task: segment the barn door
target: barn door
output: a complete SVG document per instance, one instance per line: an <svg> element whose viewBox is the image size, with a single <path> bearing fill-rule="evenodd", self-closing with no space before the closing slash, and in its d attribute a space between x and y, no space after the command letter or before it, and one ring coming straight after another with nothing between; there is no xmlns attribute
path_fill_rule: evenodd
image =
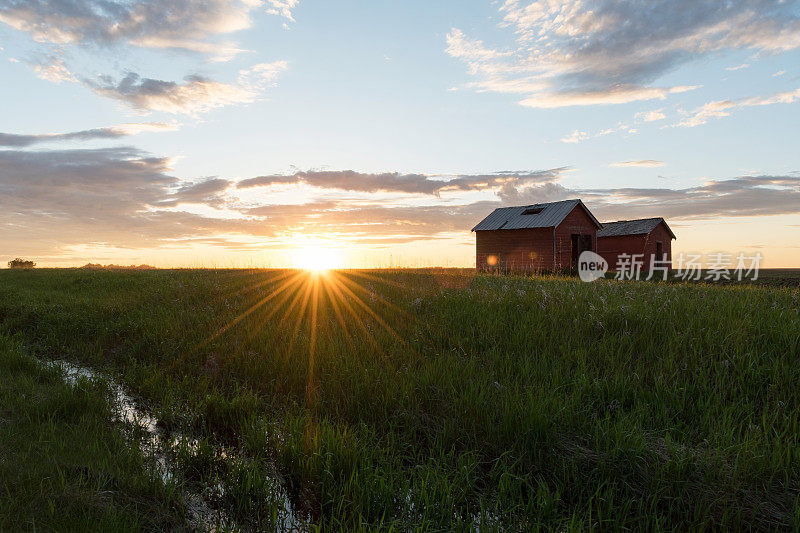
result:
<svg viewBox="0 0 800 533"><path fill-rule="evenodd" d="M571 257L571 263L572 269L577 270L580 254L585 251L593 251L593 242L592 235L572 234L571 237L572 252Z"/></svg>
<svg viewBox="0 0 800 533"><path fill-rule="evenodd" d="M592 240L593 240L591 235L582 235L582 241L581 252L586 251L594 251L593 246Z"/></svg>

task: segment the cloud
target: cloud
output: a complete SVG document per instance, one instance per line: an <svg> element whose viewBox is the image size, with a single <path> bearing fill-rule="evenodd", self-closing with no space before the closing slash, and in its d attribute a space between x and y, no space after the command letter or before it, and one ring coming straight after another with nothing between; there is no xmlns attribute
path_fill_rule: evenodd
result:
<svg viewBox="0 0 800 533"><path fill-rule="evenodd" d="M96 80L91 79L83 81L99 95L118 100L133 108L143 112L158 111L174 114L196 115L216 108L234 104L249 103L255 100L267 84L289 66L285 61L270 63L261 63L248 70L240 70L238 83L223 83L198 75L187 76L182 83L148 78L143 78L137 73L129 72L119 81L109 76L101 76Z"/></svg>
<svg viewBox="0 0 800 533"><path fill-rule="evenodd" d="M775 93L771 95L766 95L743 98L738 100L722 100L709 102L695 109L691 113L682 112L686 117L676 123L663 126L661 128L688 127L694 127L706 124L713 120L730 116L734 111L748 107L772 105L777 104L789 104L800 101L800 88L794 90ZM615 127L606 129L594 134L576 130L571 134L561 139L564 143L575 143L617 132L637 133L637 130L624 123L620 123ZM650 122L667 118L660 108L654 111L637 113L634 117L636 123Z"/></svg>
<svg viewBox="0 0 800 533"><path fill-rule="evenodd" d="M680 189L655 188L578 189L561 184L564 168L523 174L506 172L440 177L422 174L380 173L355 173L351 171L310 172L255 180L250 186L304 182L321 187L369 192L422 193L431 195L443 190L466 191L489 189L497 198L468 203L451 201L425 205L409 204L400 196L389 204L385 198L350 200L320 199L297 205L243 203L231 178L215 177L189 181L172 175L172 158L156 157L131 147L98 149L48 150L27 151L12 149L0 150L0 248L33 257L95 246L137 249L167 247L174 249L204 244L240 250L249 250L257 240L259 251L295 232L324 235L334 234L352 244L395 244L456 234L467 235L471 227L496 207L580 197L603 220L661 215L676 220L787 214L800 214L800 176L743 176L726 180L711 180L699 186ZM202 204L228 211L225 216L194 214L181 209L184 204Z"/></svg>
<svg viewBox="0 0 800 533"><path fill-rule="evenodd" d="M630 125L622 122L619 122L616 126L603 129L595 133L591 134L585 131L575 130L569 135L562 138L561 141L565 143L578 143L590 139L602 137L616 133L623 133L634 134L638 132L638 130Z"/></svg>
<svg viewBox="0 0 800 533"><path fill-rule="evenodd" d="M627 161L609 164L610 167L643 167L647 168L660 167L664 166L664 162L656 160L634 160L630 161Z"/></svg>
<svg viewBox="0 0 800 533"><path fill-rule="evenodd" d="M800 88L795 90L776 93L768 96L758 96L746 98L737 101L729 100L715 101L707 103L691 112L688 117L669 127L694 127L705 124L712 120L729 116L733 111L747 107L794 103L800 99Z"/></svg>
<svg viewBox="0 0 800 533"><path fill-rule="evenodd" d="M378 173L363 173L350 170L338 171L303 171L288 175L269 175L246 179L238 182L238 188L245 188L303 183L314 187L371 193L378 192L390 192L435 195L448 191L459 191L482 190L500 187L509 182L522 184L556 179L566 168L558 168L538 171L514 172L501 172L490 174L460 175L445 177L420 174L402 174L394 172Z"/></svg>
<svg viewBox="0 0 800 533"><path fill-rule="evenodd" d="M730 71L735 71L748 68L750 65L746 63L731 67L726 67L725 70Z"/></svg>
<svg viewBox="0 0 800 533"><path fill-rule="evenodd" d="M37 212L55 220L62 218L91 218L129 215L159 202L178 180L166 174L172 161L168 158L151 157L134 148L122 147L118 148L41 151L0 150L0 195L3 213Z"/></svg>
<svg viewBox="0 0 800 533"><path fill-rule="evenodd" d="M795 3L781 0L733 0L726 2L687 0L657 0L646 4L608 0L523 1L507 0L498 7L503 19L501 26L513 31L513 43L501 48L486 45L482 40L469 37L461 29L453 28L447 36L447 53L466 64L470 74L477 79L468 86L480 90L525 95L521 105L542 108L583 105L616 104L665 98L669 95L691 89L697 86L657 86L652 83L677 67L710 55L737 50L750 50L758 54L777 54L800 47L800 16Z"/></svg>
<svg viewBox="0 0 800 533"><path fill-rule="evenodd" d="M192 185L171 175L172 159L163 157L155 157L134 148L119 148L40 151L0 150L0 248L24 255L59 255L72 248L98 245L134 249L170 246L198 237L222 234L255 235L274 235L278 228L265 226L258 219L234 220L210 217L174 210L175 200L194 201L215 197L222 189L217 181Z"/></svg>
<svg viewBox="0 0 800 533"><path fill-rule="evenodd" d="M574 130L571 134L561 139L562 142L569 143L577 143L587 139L591 136L585 131Z"/></svg>
<svg viewBox="0 0 800 533"><path fill-rule="evenodd" d="M299 4L299 0L267 0L268 7L266 12L270 14L279 15L293 22L295 22L291 11Z"/></svg>
<svg viewBox="0 0 800 533"><path fill-rule="evenodd" d="M784 75L785 73L786 75L786 70L779 70L772 74L772 77L779 77Z"/></svg>
<svg viewBox="0 0 800 533"><path fill-rule="evenodd" d="M737 106L732 100L725 100L723 101L716 101L707 103L695 110L690 116L676 124L672 127L695 127L706 123L713 119L729 116L731 109Z"/></svg>
<svg viewBox="0 0 800 533"><path fill-rule="evenodd" d="M635 119L641 122L651 122L665 119L666 115L663 113L663 109L658 109L644 112L640 112L635 115Z"/></svg>
<svg viewBox="0 0 800 533"><path fill-rule="evenodd" d="M240 86L259 91L265 89L266 87L274 85L274 81L278 76L289 68L289 62L282 60L281 61L265 62L257 64L248 69L240 70L238 76L238 82Z"/></svg>
<svg viewBox="0 0 800 533"><path fill-rule="evenodd" d="M67 68L63 60L54 56L48 56L39 61L32 64L33 70L39 78L55 83L59 84L63 82L76 82L78 81Z"/></svg>
<svg viewBox="0 0 800 533"><path fill-rule="evenodd" d="M753 106L771 105L780 103L783 104L793 103L800 100L800 88L790 91L781 92L766 96L757 96L744 99L740 104L742 107Z"/></svg>
<svg viewBox="0 0 800 533"><path fill-rule="evenodd" d="M181 204L190 203L204 204L214 207L219 208L223 207L224 201L224 192L233 185L231 181L223 178L213 177L199 182L187 183L181 186L168 198L159 204L161 206L176 206Z"/></svg>
<svg viewBox="0 0 800 533"><path fill-rule="evenodd" d="M177 129L177 125L160 122L152 123L125 123L110 127L93 129L64 133L32 134L32 135L4 133L0 132L0 146L7 147L25 147L40 143L64 141L83 141L97 139L112 139L132 135L146 131L171 131Z"/></svg>
<svg viewBox="0 0 800 533"><path fill-rule="evenodd" d="M0 22L29 34L48 51L29 63L38 77L56 83L81 81L99 95L118 100L140 111L158 111L196 115L218 107L255 101L262 90L273 84L277 75L289 66L285 61L258 64L239 72L238 82L226 83L196 74L190 74L181 81L170 81L146 77L132 71L123 71L121 80L108 75L90 76L74 73L65 61L73 47L113 53L117 62L120 55L119 47L134 47L190 51L208 55L212 61L226 61L243 51L231 42L220 40L221 36L237 32L251 26L251 11L265 5L264 0L149 0L133 2L125 0L0 0ZM297 0L267 0L266 11L291 19L291 10L297 6ZM130 55L127 49L121 56Z"/></svg>
<svg viewBox="0 0 800 533"><path fill-rule="evenodd" d="M758 216L800 214L800 177L761 175L763 176L746 176L725 180L711 180L698 187L680 189L658 188L634 188L590 189L566 188L556 181L541 185L517 187L510 184L499 191L498 196L504 205L521 205L580 197L600 220L610 220L640 218L658 216L678 220L712 219L722 217Z"/></svg>
<svg viewBox="0 0 800 533"><path fill-rule="evenodd" d="M609 214L608 219L625 212L625 218L652 216L662 216L677 219L708 219L721 217L759 216L789 214L800 214L800 178L789 176L756 175L724 180L713 180L697 187L681 189L655 189L625 188L582 191L585 202L601 215Z"/></svg>
<svg viewBox="0 0 800 533"><path fill-rule="evenodd" d="M520 104L527 107L544 108L553 108L571 106L583 106L620 104L643 100L664 100L667 95L689 91L697 88L699 86L679 86L667 88L643 87L630 84L621 84L594 90L570 90L547 94L539 94L521 100Z"/></svg>
<svg viewBox="0 0 800 533"><path fill-rule="evenodd" d="M267 238L276 239L290 231L325 234L335 232L356 242L397 243L433 237L448 232L464 232L497 202L441 206L365 205L357 203L324 201L298 205L266 205L244 208L226 194L231 184L229 180L216 177L196 182L185 182L171 175L170 158L154 157L135 149L123 147L97 150L66 150L29 152L14 150L0 151L0 247L26 256L57 255L71 249L96 246L136 249L165 247L179 248L205 242L231 247L248 248L241 244L257 237L263 250ZM179 207L188 202L243 211L240 218L205 216L182 211Z"/></svg>
<svg viewBox="0 0 800 533"><path fill-rule="evenodd" d="M550 182L543 184L538 184L520 187L515 184L508 184L501 188L497 193L499 198L504 205L521 205L559 201L576 196L576 191L571 190L556 182Z"/></svg>
<svg viewBox="0 0 800 533"><path fill-rule="evenodd" d="M230 43L221 41L216 37L245 29L251 26L250 12L262 3L256 0L147 0L136 2L101 0L60 0L46 1L6 0L0 7L0 21L17 29L29 33L36 41L60 45L75 44L102 46L125 44L147 48L180 49L209 54L218 59L228 59L241 51ZM269 2L273 7L277 4L297 4L292 0L285 2ZM277 12L273 8L267 12Z"/></svg>

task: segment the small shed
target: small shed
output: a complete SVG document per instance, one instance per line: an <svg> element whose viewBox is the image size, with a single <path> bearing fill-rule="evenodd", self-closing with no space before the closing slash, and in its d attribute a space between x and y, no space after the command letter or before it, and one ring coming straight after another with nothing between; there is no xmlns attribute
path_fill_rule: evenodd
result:
<svg viewBox="0 0 800 533"><path fill-rule="evenodd" d="M502 269L521 270L550 270L576 268L580 253L586 250L597 251L597 232L601 225L579 198L562 201L496 209L472 229L476 234L476 268L480 270Z"/></svg>
<svg viewBox="0 0 800 533"><path fill-rule="evenodd" d="M608 262L610 269L614 270L622 253L630 256L641 255L642 270L650 270L653 258L671 263L671 241L677 238L662 217L603 223L602 227L597 233L597 245L598 253Z"/></svg>

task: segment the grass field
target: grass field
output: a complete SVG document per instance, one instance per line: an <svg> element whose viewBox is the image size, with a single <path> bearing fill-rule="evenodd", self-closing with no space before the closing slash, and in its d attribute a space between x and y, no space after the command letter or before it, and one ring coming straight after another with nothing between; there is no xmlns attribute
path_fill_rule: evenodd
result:
<svg viewBox="0 0 800 533"><path fill-rule="evenodd" d="M0 382L0 526L32 523L48 505L60 507L70 524L97 517L134 527L161 529L186 518L185 493L201 494L240 528L466 529L798 529L800 519L800 289L789 281L762 286L600 281L588 285L569 278L476 275L469 270L340 272L321 275L294 271L126 271L36 270L0 272L0 326L5 354ZM54 374L31 365L29 357L70 360L98 370L126 388L158 419L166 454L176 466L175 478L159 486L148 473L145 453L125 443L99 386L83 381L72 387L54 383ZM58 440L83 443L92 453L58 449ZM120 516L112 514L112 500L131 502ZM31 446L39 446L50 462L37 464ZM86 481L77 492L70 488L75 478ZM60 469L62 455L73 467ZM54 483L56 467L64 481Z"/></svg>
<svg viewBox="0 0 800 533"><path fill-rule="evenodd" d="M137 449L130 447L123 434L111 423L112 413L108 392L103 383L81 380L73 386L63 383L59 371L40 367L20 343L0 333L0 491L0 531L41 530L82 531L136 531L144 529L172 529L186 522L178 485L164 483L150 473Z"/></svg>

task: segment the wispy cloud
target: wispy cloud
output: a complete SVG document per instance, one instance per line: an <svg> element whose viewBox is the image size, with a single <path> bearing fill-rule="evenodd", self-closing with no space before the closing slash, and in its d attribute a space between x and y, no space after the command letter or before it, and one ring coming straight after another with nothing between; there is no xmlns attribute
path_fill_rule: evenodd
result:
<svg viewBox="0 0 800 533"><path fill-rule="evenodd" d="M84 141L98 139L113 139L148 131L175 131L179 124L158 122L148 123L126 123L104 128L99 128L63 133L33 134L29 135L23 134L0 133L0 146L7 147L26 147L41 143L65 141Z"/></svg>
<svg viewBox="0 0 800 533"><path fill-rule="evenodd" d="M562 2L506 0L499 9L505 27L513 31L514 42L506 47L492 47L454 27L447 37L447 53L465 63L476 80L469 85L477 90L526 95L520 103L527 106L545 108L581 105L615 104L665 98L669 95L690 90L697 86L657 86L652 83L673 68L708 55L733 50L752 50L759 54L780 53L800 47L800 17L793 3L780 0L764 0L756 6L749 0L736 0L723 3L691 0L658 0L647 5L609 0L567 0Z"/></svg>
<svg viewBox="0 0 800 533"><path fill-rule="evenodd" d="M52 55L48 55L37 61L32 62L31 65L34 71L39 78L58 84L64 82L76 82L78 81L71 73L62 59Z"/></svg>
<svg viewBox="0 0 800 533"><path fill-rule="evenodd" d="M647 159L649 160L635 160L613 163L608 166L613 167L640 167L649 168L660 167L664 166L664 161L653 160Z"/></svg>
<svg viewBox="0 0 800 533"><path fill-rule="evenodd" d="M620 133L634 134L638 132L638 129L633 125L621 122L612 127L606 128L591 134L585 131L575 130L570 134L562 138L561 141L565 143L577 143L613 134Z"/></svg>
<svg viewBox="0 0 800 533"><path fill-rule="evenodd" d="M28 62L38 77L56 83L81 81L99 95L119 100L140 111L160 111L193 115L226 105L252 102L288 66L285 61L262 63L240 72L238 81L227 83L215 80L211 77L190 73L180 82L147 77L131 69L121 69L121 76L88 74L84 64L83 73L71 52L90 49L117 61L130 55L131 49L140 48L195 52L212 61L228 61L244 50L224 37L250 27L252 11L259 9L292 20L292 11L298 4L297 0L221 0L146 0L134 2L123 0L64 0L48 1L0 0L0 22L27 33L39 44L35 53L39 58Z"/></svg>
<svg viewBox="0 0 800 533"><path fill-rule="evenodd" d="M691 112L687 117L675 124L670 125L669 127L694 127L705 124L712 120L725 117L730 116L733 111L747 107L794 103L800 99L800 88L795 90L776 93L771 95L750 97L738 100L725 100L709 102Z"/></svg>
<svg viewBox="0 0 800 533"><path fill-rule="evenodd" d="M285 61L270 63L261 63L247 70L240 71L238 81L234 83L223 83L198 75L187 76L182 83L141 77L138 73L130 72L119 81L107 76L101 76L97 79L84 80L85 84L92 88L98 95L118 100L133 108L143 112L158 111L174 114L196 115L222 106L252 102L259 96L260 92L289 66Z"/></svg>
<svg viewBox="0 0 800 533"><path fill-rule="evenodd" d="M593 210L605 217L606 213L626 213L626 218L650 216L660 216L686 220L725 217L762 216L800 213L800 178L779 175L746 176L724 180L711 180L700 186L682 189L661 189L627 188L588 190L582 191L585 201L592 202Z"/></svg>
<svg viewBox="0 0 800 533"><path fill-rule="evenodd" d="M500 187L507 183L526 184L534 182L545 182L557 179L567 168L556 168L537 171L513 172L501 172L490 174L443 176L436 176L421 174L403 174L394 172L378 173L366 173L349 170L337 171L303 171L288 175L269 175L246 179L238 183L238 188L247 188L301 183L315 187L372 193L377 192L393 192L417 194L436 195L449 191L460 191L483 190Z"/></svg>
<svg viewBox="0 0 800 533"><path fill-rule="evenodd" d="M293 22L294 22L292 11L296 8L299 3L299 0L267 0L267 8L266 12L270 14L279 15Z"/></svg>
<svg viewBox="0 0 800 533"><path fill-rule="evenodd" d="M578 130L574 130L572 133L562 138L561 141L565 143L577 143L590 138L590 136L588 132Z"/></svg>
<svg viewBox="0 0 800 533"><path fill-rule="evenodd" d="M566 188L556 181L543 186L507 187L500 190L498 195L504 204L526 204L580 197L600 219L610 220L654 216L661 216L678 220L712 219L724 217L758 216L800 214L800 178L792 176L772 175L746 176L724 180L711 180L700 186L680 189L660 188L632 188L586 189Z"/></svg>
<svg viewBox="0 0 800 533"><path fill-rule="evenodd" d="M176 206L191 203L208 205L217 208L222 208L225 202L224 194L232 185L232 181L217 177L213 177L197 182L184 183L167 198L163 201L159 203L159 206Z"/></svg>
<svg viewBox="0 0 800 533"><path fill-rule="evenodd" d="M652 122L665 119L666 117L665 112L664 114L662 109L640 112L635 115L635 120L642 122Z"/></svg>
<svg viewBox="0 0 800 533"><path fill-rule="evenodd" d="M250 0L174 0L167 2L152 0L137 2L98 0L30 1L22 0L6 0L0 8L0 21L22 31L29 33L36 41L60 45L87 44L103 47L122 44L148 48L180 49L209 54L218 59L228 59L241 51L232 43L219 40L218 36L232 33L251 27L250 15L262 2ZM286 15L297 2L291 0L281 2L271 1L269 12Z"/></svg>

